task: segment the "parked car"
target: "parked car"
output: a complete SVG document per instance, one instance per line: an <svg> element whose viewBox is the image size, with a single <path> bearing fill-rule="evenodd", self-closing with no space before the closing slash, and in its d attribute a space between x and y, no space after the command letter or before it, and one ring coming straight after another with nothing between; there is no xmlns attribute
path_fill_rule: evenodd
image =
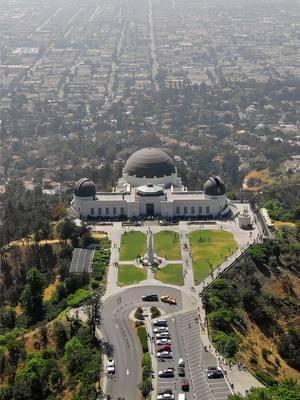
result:
<svg viewBox="0 0 300 400"><path fill-rule="evenodd" d="M168 368L163 370L162 370L158 372L158 376L161 377L167 378L171 377L170 378L175 376L174 372L174 368Z"/></svg>
<svg viewBox="0 0 300 400"><path fill-rule="evenodd" d="M158 351L171 351L171 344L165 344L163 345L158 347L157 350Z"/></svg>
<svg viewBox="0 0 300 400"><path fill-rule="evenodd" d="M162 326L168 326L167 320L157 320L153 322L153 326L157 327Z"/></svg>
<svg viewBox="0 0 300 400"><path fill-rule="evenodd" d="M170 389L163 389L159 390L158 394L160 395L163 394L173 394L172 390Z"/></svg>
<svg viewBox="0 0 300 400"><path fill-rule="evenodd" d="M170 331L169 330L167 326L160 326L153 329L154 334L155 333L166 332Z"/></svg>
<svg viewBox="0 0 300 400"><path fill-rule="evenodd" d="M183 367L178 367L178 376L181 377L185 377L185 368Z"/></svg>
<svg viewBox="0 0 300 400"><path fill-rule="evenodd" d="M160 299L161 301L169 304L176 305L177 303L176 298L171 296L165 295L166 296L161 296Z"/></svg>
<svg viewBox="0 0 300 400"><path fill-rule="evenodd" d="M164 351L162 352L158 352L157 355L158 358L171 359L173 358L173 353L168 351Z"/></svg>
<svg viewBox="0 0 300 400"><path fill-rule="evenodd" d="M175 396L173 394L169 394L165 393L167 394L160 394L157 396L157 400L175 400Z"/></svg>
<svg viewBox="0 0 300 400"><path fill-rule="evenodd" d="M107 365L107 373L111 375L115 374L115 360L111 359L109 359Z"/></svg>
<svg viewBox="0 0 300 400"><path fill-rule="evenodd" d="M184 391L189 391L189 381L185 378L184 377L181 381L181 389Z"/></svg>
<svg viewBox="0 0 300 400"><path fill-rule="evenodd" d="M156 345L160 345L169 344L171 345L171 339L169 338L164 338L156 340Z"/></svg>
<svg viewBox="0 0 300 400"><path fill-rule="evenodd" d="M178 363L178 367L185 367L185 363L183 359L184 358L179 358Z"/></svg>
<svg viewBox="0 0 300 400"><path fill-rule="evenodd" d="M210 379L216 379L223 378L224 376L223 370L219 367L213 366L209 366L211 367L207 367L206 372L207 370L207 378Z"/></svg>
<svg viewBox="0 0 300 400"><path fill-rule="evenodd" d="M161 333L156 333L156 338L159 339L166 338L170 338L170 334L167 332L159 332Z"/></svg>

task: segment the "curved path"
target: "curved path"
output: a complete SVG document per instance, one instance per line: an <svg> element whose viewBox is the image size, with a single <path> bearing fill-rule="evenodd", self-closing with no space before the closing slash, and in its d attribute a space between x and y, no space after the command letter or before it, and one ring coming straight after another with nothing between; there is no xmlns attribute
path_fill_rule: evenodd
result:
<svg viewBox="0 0 300 400"><path fill-rule="evenodd" d="M103 340L111 344L114 350L113 357L116 363L116 374L112 377L108 377L104 381L103 391L107 394L111 395L113 399L139 399L139 385L142 379L141 374L141 367L142 353L140 344L133 325L129 318L130 312L140 306L148 307L154 305L162 309L168 314L181 310L183 301L182 296L184 296L185 309L189 304L191 308L195 308L195 301L192 296L182 293L180 290L165 286L142 286L123 290L118 295L111 296L104 301L102 314L104 323L101 333ZM159 302L143 302L141 296L152 293L160 295L170 295L176 297L178 305L174 306Z"/></svg>

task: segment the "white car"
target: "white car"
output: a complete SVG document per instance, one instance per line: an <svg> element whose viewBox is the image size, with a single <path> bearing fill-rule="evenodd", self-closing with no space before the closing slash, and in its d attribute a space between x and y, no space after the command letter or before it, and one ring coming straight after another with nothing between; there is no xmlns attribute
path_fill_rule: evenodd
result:
<svg viewBox="0 0 300 400"><path fill-rule="evenodd" d="M171 344L171 340L167 338L164 338L160 339L156 341L156 345L158 345Z"/></svg>
<svg viewBox="0 0 300 400"><path fill-rule="evenodd" d="M166 393L164 394L160 394L157 396L157 400L175 400L175 396L172 394Z"/></svg>
<svg viewBox="0 0 300 400"><path fill-rule="evenodd" d="M115 360L111 359L109 359L107 365L107 373L111 375L115 374Z"/></svg>
<svg viewBox="0 0 300 400"><path fill-rule="evenodd" d="M157 339L166 338L170 338L170 334L167 332L159 332L161 333L156 333L156 335Z"/></svg>
<svg viewBox="0 0 300 400"><path fill-rule="evenodd" d="M154 333L167 332L169 331L168 327L160 326L161 327L157 327L153 329L153 331Z"/></svg>
<svg viewBox="0 0 300 400"><path fill-rule="evenodd" d="M178 363L178 367L185 367L185 363L183 359L184 358L179 358Z"/></svg>

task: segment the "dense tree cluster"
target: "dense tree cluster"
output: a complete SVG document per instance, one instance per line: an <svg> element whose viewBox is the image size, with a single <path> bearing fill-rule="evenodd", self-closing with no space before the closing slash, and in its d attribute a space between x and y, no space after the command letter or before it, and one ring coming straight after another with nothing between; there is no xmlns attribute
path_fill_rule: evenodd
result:
<svg viewBox="0 0 300 400"><path fill-rule="evenodd" d="M274 386L270 388L255 388L251 389L250 393L245 396L237 395L233 395L229 396L229 400L300 400L300 386L298 382L292 381L287 381Z"/></svg>

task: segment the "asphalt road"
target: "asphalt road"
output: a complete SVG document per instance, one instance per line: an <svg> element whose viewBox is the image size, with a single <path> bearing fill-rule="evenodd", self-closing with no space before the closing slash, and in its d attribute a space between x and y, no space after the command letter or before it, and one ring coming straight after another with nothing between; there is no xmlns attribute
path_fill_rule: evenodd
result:
<svg viewBox="0 0 300 400"><path fill-rule="evenodd" d="M172 288L144 286L127 289L114 296L109 297L103 304L103 327L101 330L103 339L111 344L114 350L112 358L115 358L116 368L116 374L112 377L108 377L106 387L102 388L106 394L111 395L114 400L120 399L131 400L139 399L139 385L141 382L141 363L142 355L140 343L133 327L133 323L129 319L129 314L139 306L150 306L155 305L169 314L182 309L182 294L180 290ZM142 296L146 294L170 295L176 297L177 301L177 305L173 306L160 302L142 302ZM185 298L185 304L189 300Z"/></svg>

